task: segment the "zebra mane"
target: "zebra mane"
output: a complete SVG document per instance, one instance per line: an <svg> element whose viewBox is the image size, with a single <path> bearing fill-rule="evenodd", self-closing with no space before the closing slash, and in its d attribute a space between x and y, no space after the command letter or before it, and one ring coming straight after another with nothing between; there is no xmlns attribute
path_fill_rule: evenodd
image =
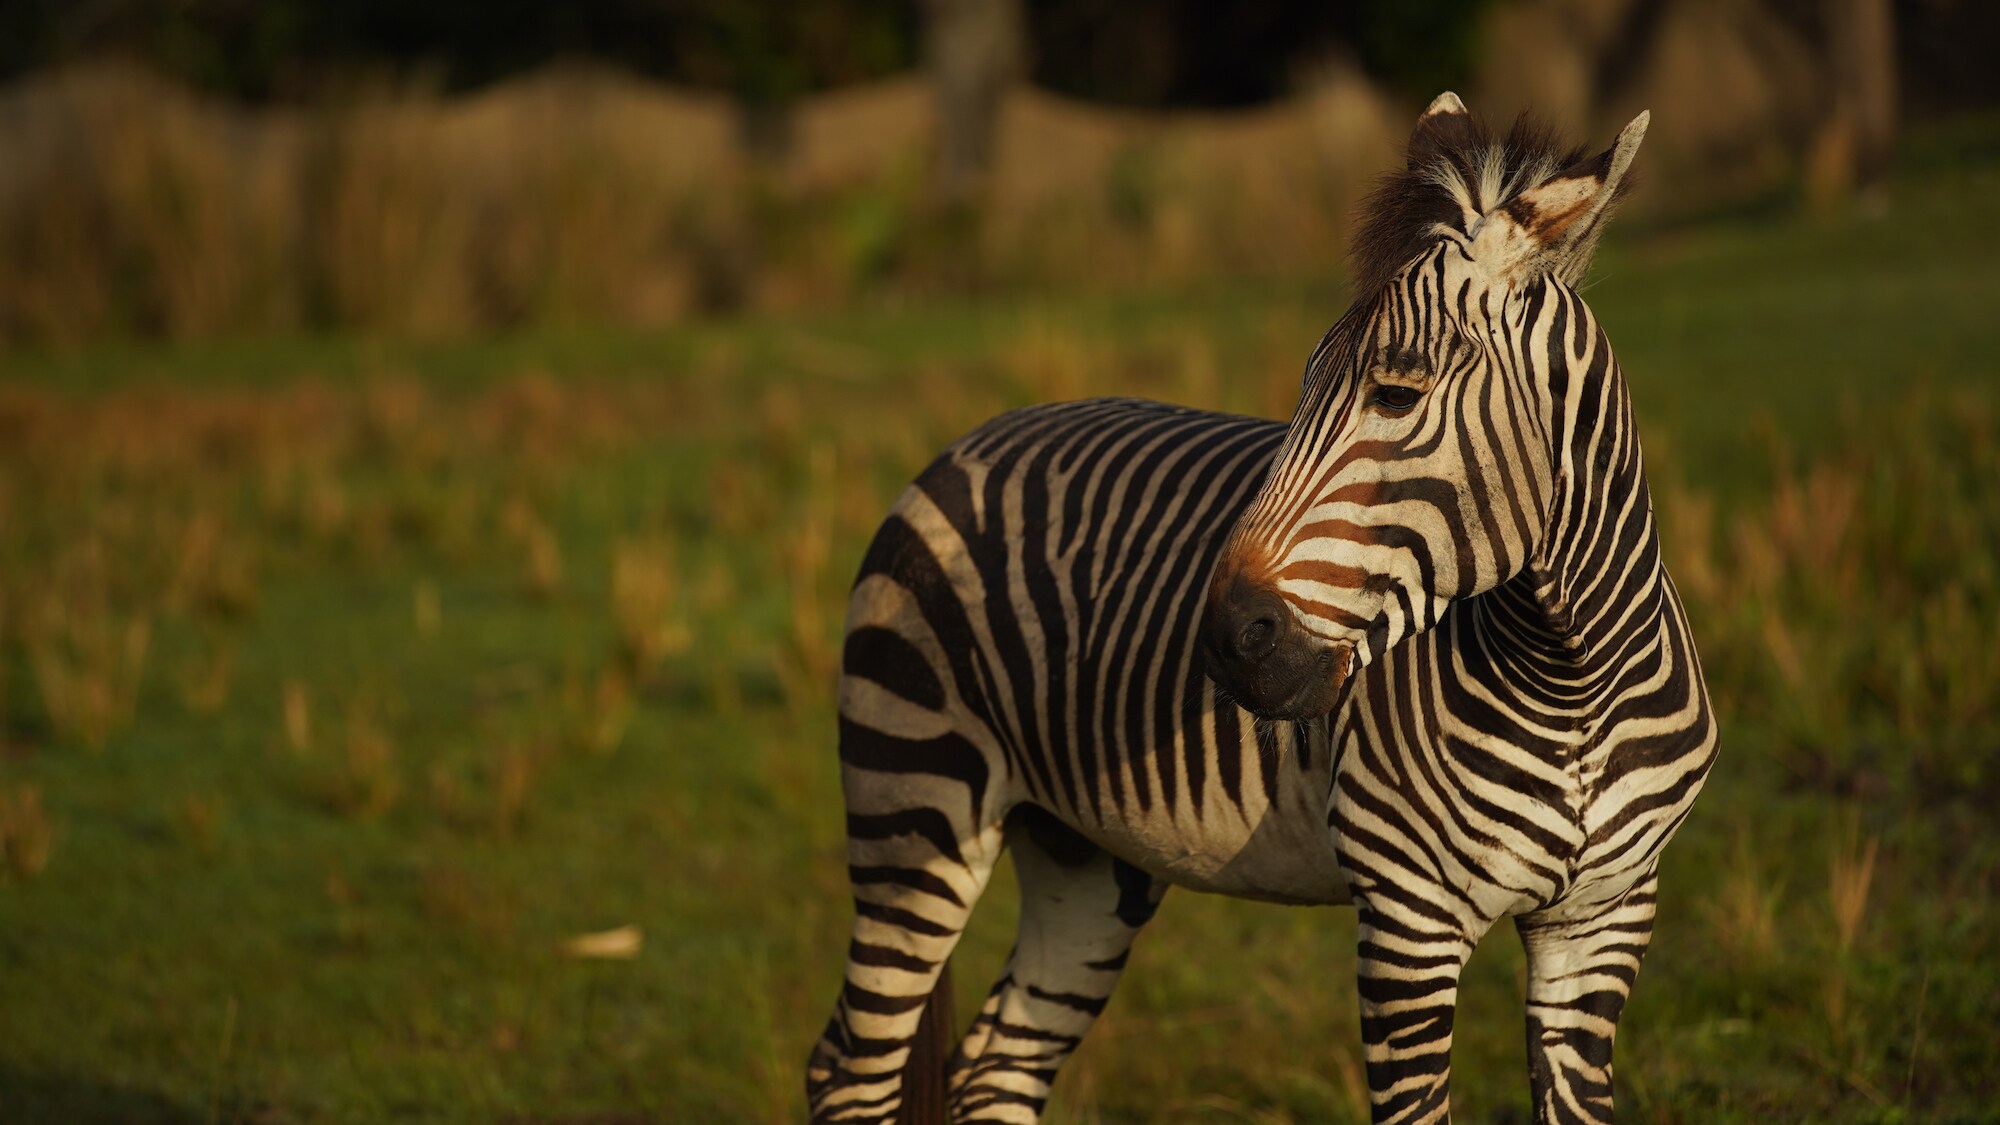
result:
<svg viewBox="0 0 2000 1125"><path fill-rule="evenodd" d="M1548 181L1583 158L1587 149L1565 143L1550 126L1524 113L1503 138L1496 138L1483 120L1467 112L1430 113L1419 125L1408 145L1405 168L1384 174L1358 210L1350 250L1355 304L1369 304L1406 264L1436 243L1440 226L1468 233L1472 222L1527 190Z"/></svg>

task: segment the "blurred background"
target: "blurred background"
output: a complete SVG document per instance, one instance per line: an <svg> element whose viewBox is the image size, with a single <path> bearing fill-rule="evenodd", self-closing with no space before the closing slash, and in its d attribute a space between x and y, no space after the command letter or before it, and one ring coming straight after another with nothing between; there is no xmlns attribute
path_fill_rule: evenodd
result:
<svg viewBox="0 0 2000 1125"><path fill-rule="evenodd" d="M1723 756L1665 864L1660 929L1620 1035L1620 1108L1636 1121L1993 1121L2000 1098L2000 498L1999 239L2000 7L1971 0L1447 0L1400 4L1065 0L603 0L565 5L367 0L17 0L0 7L0 1121L792 1121L803 1117L802 1064L838 989L848 917L832 696L846 586L881 513L935 451L994 412L1035 401L1124 393L1285 418L1307 353L1347 302L1341 257L1351 209L1440 89L1502 123L1527 108L1600 147L1639 109L1652 110L1639 188L1614 228L1587 292L1631 380L1664 540L1724 723ZM1048 1111L1051 1122L1366 1121L1353 993L1353 915L1255 905L1173 893ZM1519 949L1502 933L1476 954L1463 986L1453 1093L1466 1120L1527 1121ZM957 956L960 1011L971 1012L1012 940L1012 881L1000 877Z"/></svg>
<svg viewBox="0 0 2000 1125"><path fill-rule="evenodd" d="M1349 205L1405 138L1412 107L1457 84L1503 122L1530 107L1567 129L1601 136L1647 105L1662 110L1646 147L1653 185L1634 209L1663 219L1793 203L1833 212L1857 193L1879 205L1902 133L1995 104L2000 82L1985 56L2000 28L1991 7L1957 0L1906 2L1623 0L1563 3L1166 3L814 0L774 7L727 0L605 0L584 4L275 0L20 0L0 14L0 109L9 156L0 177L0 339L68 344L111 334L181 340L305 329L460 335L552 323L655 327L731 311L816 309L903 296L1323 274L1338 267Z"/></svg>

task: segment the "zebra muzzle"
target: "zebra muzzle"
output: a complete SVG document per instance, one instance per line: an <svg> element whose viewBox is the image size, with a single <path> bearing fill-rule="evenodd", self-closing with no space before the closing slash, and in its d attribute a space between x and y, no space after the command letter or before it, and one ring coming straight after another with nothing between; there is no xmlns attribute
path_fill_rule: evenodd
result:
<svg viewBox="0 0 2000 1125"><path fill-rule="evenodd" d="M1202 629L1202 647L1209 677L1243 707L1264 718L1300 720L1322 717L1335 706L1356 662L1352 643L1326 643L1300 629L1289 607L1277 592L1238 575L1212 589Z"/></svg>

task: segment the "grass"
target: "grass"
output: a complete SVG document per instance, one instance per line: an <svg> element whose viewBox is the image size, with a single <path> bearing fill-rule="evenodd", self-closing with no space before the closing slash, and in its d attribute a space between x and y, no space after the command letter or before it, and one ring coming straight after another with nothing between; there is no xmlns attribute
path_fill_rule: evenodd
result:
<svg viewBox="0 0 2000 1125"><path fill-rule="evenodd" d="M830 690L850 568L890 499L939 446L999 408L1061 395L1129 392L1274 415L1288 410L1301 362L1341 299L1332 280L912 305L624 334L541 333L459 345L308 336L158 348L127 344L7 356L0 408L0 1120L33 1121L795 1121L801 1064L837 989L847 916ZM1667 862L1659 932L1621 1036L1619 1092L1629 1120L1990 1121L2000 1090L1995 890L2000 887L2000 645L2000 391L1991 365L1994 233L1977 219L2000 182L1992 163L1905 182L1882 220L1763 220L1637 233L1608 249L1591 296L1631 377L1667 537L1726 724L1724 757ZM1060 1085L1050 1120L1199 1122L1363 1120L1350 916L1174 893L1139 946L1120 994ZM1522 1120L1526 1107L1516 944L1497 933L1466 970L1453 1091L1464 1120ZM963 1012L1005 956L1014 908L1003 876L959 954Z"/></svg>

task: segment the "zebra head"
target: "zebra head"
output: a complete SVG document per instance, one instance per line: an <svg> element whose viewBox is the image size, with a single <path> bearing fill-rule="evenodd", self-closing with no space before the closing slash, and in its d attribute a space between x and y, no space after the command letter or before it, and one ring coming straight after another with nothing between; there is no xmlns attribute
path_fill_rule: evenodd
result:
<svg viewBox="0 0 2000 1125"><path fill-rule="evenodd" d="M1574 287L1581 280L1649 121L1641 113L1600 156L1565 151L1525 119L1499 141L1448 92L1421 116L1409 145L1407 170L1386 178L1364 207L1354 246L1355 299L1308 362L1300 404L1265 482L1221 551L1208 593L1201 636L1210 676L1246 707L1266 717L1306 720L1331 711L1351 673L1403 639L1435 625L1448 604L1488 591L1539 565L1565 475L1590 470L1566 459L1567 435L1616 369Z"/></svg>

